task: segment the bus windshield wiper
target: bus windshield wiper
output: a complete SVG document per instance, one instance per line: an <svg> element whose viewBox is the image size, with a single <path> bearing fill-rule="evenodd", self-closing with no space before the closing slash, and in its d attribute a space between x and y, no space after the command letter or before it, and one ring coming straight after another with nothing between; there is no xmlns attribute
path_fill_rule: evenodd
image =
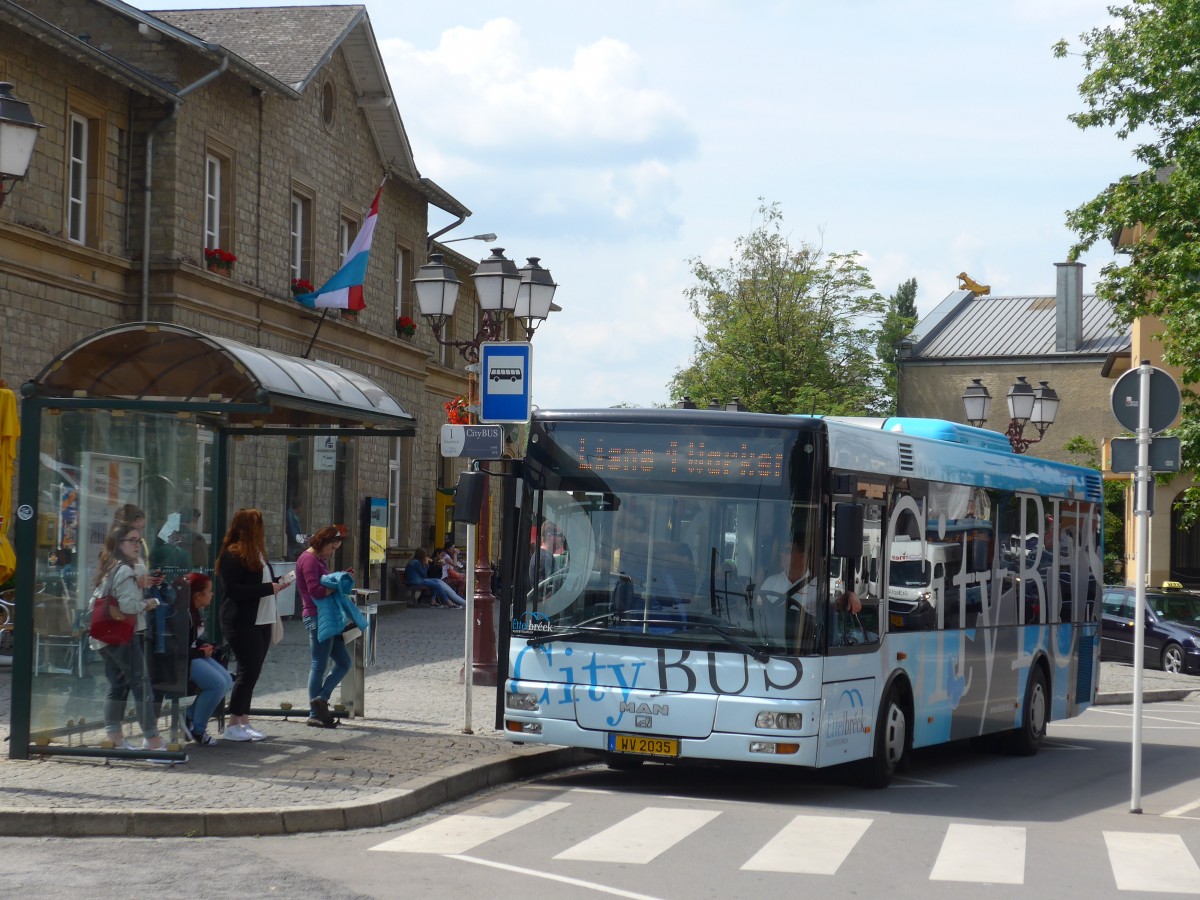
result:
<svg viewBox="0 0 1200 900"><path fill-rule="evenodd" d="M730 646L751 657L764 665L770 662L770 655L762 649L754 647L719 626L703 622L687 622L686 625L690 628L703 628L721 636Z"/></svg>

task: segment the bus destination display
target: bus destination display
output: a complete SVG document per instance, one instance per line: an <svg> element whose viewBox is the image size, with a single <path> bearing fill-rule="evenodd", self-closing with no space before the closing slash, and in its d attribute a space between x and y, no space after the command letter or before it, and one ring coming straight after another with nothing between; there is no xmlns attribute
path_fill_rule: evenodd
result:
<svg viewBox="0 0 1200 900"><path fill-rule="evenodd" d="M758 481L764 484L777 484L782 480L784 467L784 441L777 436L758 438L741 435L707 435L686 437L646 434L619 434L609 437L595 432L578 436L576 458L579 470L605 474L624 474L675 480Z"/></svg>

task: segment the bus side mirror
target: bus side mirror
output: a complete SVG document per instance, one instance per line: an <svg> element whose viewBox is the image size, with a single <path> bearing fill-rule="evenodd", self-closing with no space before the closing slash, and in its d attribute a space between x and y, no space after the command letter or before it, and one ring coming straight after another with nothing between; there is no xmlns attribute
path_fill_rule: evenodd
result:
<svg viewBox="0 0 1200 900"><path fill-rule="evenodd" d="M860 558L863 554L864 508L849 502L835 505L835 526L833 556L839 558Z"/></svg>

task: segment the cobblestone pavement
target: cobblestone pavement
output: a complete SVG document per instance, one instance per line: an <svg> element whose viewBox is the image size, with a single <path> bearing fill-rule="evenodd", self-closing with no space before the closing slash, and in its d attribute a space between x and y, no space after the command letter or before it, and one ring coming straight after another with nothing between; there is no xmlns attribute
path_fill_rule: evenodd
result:
<svg viewBox="0 0 1200 900"><path fill-rule="evenodd" d="M490 785L590 759L586 753L552 748L519 747L508 743L494 727L496 687L472 686L471 734L466 733L465 689L459 680L463 655L463 614L451 610L419 608L389 611L378 617L378 664L366 670L365 717L350 719L333 731L305 726L306 710L296 703L298 718L257 718L254 723L271 736L261 743L221 742L213 747L188 746L189 763L175 766L58 756L22 761L0 757L0 834L254 834L369 826L395 820ZM272 706L297 692L278 682L286 672L292 682L308 651L301 625L294 621L256 693L256 706ZM1200 678L1145 672L1145 699L1180 699L1200 689ZM1133 667L1105 662L1100 669L1102 700L1130 702ZM8 739L11 675L0 668L0 735Z"/></svg>

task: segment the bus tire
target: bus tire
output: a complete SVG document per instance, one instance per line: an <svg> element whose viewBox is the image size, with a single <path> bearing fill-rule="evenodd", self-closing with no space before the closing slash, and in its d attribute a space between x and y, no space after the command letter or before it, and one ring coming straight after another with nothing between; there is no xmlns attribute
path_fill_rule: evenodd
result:
<svg viewBox="0 0 1200 900"><path fill-rule="evenodd" d="M860 780L865 787L881 789L889 785L896 770L904 764L909 751L910 743L909 717L900 692L892 686L880 707L874 734L872 756L862 762L860 769Z"/></svg>
<svg viewBox="0 0 1200 900"><path fill-rule="evenodd" d="M1049 695L1044 671L1040 665L1034 665L1030 670L1021 717L1021 726L1010 734L1009 747L1012 754L1022 756L1031 756L1037 753L1046 734L1049 708Z"/></svg>
<svg viewBox="0 0 1200 900"><path fill-rule="evenodd" d="M633 771L639 769L644 764L644 759L623 754L613 753L606 753L604 759L606 766L610 769L617 771Z"/></svg>

